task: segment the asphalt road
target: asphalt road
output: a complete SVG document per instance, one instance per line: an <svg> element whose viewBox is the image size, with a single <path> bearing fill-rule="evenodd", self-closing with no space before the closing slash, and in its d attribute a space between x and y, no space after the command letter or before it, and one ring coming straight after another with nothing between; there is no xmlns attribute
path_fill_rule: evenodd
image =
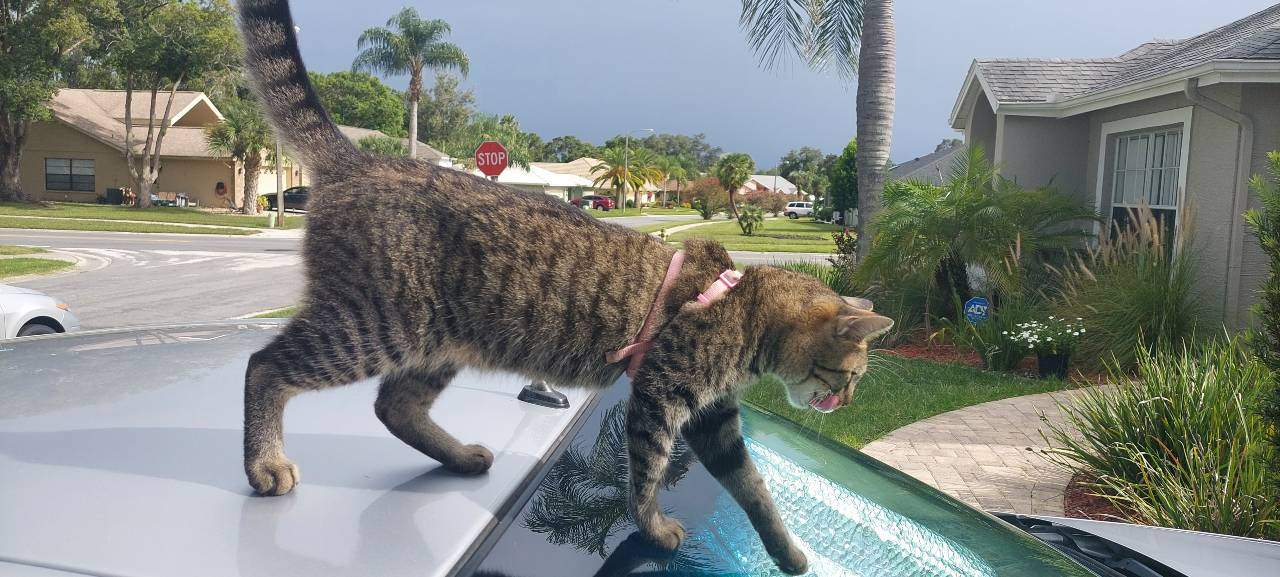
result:
<svg viewBox="0 0 1280 577"><path fill-rule="evenodd" d="M246 236L228 237L207 235L151 234L0 229L0 244L17 244L47 247L79 258L84 262L72 272L12 283L54 295L68 302L86 329L222 320L295 304L302 294L303 276L299 237ZM799 260L825 261L825 255L782 253L731 253L736 262L747 265L776 263ZM631 226L662 221L684 221L691 217L618 217L610 222Z"/></svg>

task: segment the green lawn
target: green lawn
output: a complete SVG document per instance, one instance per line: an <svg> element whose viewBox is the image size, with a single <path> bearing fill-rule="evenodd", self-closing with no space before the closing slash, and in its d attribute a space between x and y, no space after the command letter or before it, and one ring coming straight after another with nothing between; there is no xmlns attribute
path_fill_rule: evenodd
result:
<svg viewBox="0 0 1280 577"><path fill-rule="evenodd" d="M76 219L103 219L166 223L172 223L259 228L267 228L267 217L208 212L193 208L159 207L140 209L130 207L75 203L34 204L9 202L0 204L0 216L37 216ZM285 218L286 228L301 228L305 223L305 216L289 213Z"/></svg>
<svg viewBox="0 0 1280 577"><path fill-rule="evenodd" d="M143 222L119 222L88 220L73 218L40 219L32 218L17 218L9 216L0 216L0 228L101 231L114 232L170 233L189 234L210 234L243 235L256 234L256 231L237 228L202 226L193 227L159 223Z"/></svg>
<svg viewBox="0 0 1280 577"><path fill-rule="evenodd" d="M858 448L902 426L945 412L993 400L1070 388L1069 383L1056 380L1036 380L961 366L880 354L874 355L872 368L858 385L852 405L824 415L810 409L800 410L791 407L787 401L780 382L771 377L763 378L749 389L745 398L750 404L781 416L853 448Z"/></svg>
<svg viewBox="0 0 1280 577"><path fill-rule="evenodd" d="M24 255L48 252L45 249L36 247L17 246L9 245L0 245L0 256Z"/></svg>
<svg viewBox="0 0 1280 577"><path fill-rule="evenodd" d="M652 208L646 207L638 211L632 207L625 210L625 214L619 209L615 209L608 211L589 209L587 213L597 218L610 218L626 216L628 217L641 216L660 216L683 215L695 215L699 213L695 210L681 207L677 208Z"/></svg>
<svg viewBox="0 0 1280 577"><path fill-rule="evenodd" d="M71 267L73 263L60 260L33 258L8 258L0 260L0 279L35 274L45 274Z"/></svg>
<svg viewBox="0 0 1280 577"><path fill-rule="evenodd" d="M802 252L829 253L835 251L835 245L831 235L842 227L803 219L793 220L784 218L766 219L764 228L752 236L743 235L736 221L719 221L714 224L698 227L671 235L668 240L672 242L679 242L687 238L709 238L719 241L729 250L764 252Z"/></svg>
<svg viewBox="0 0 1280 577"><path fill-rule="evenodd" d="M288 318L293 316L297 313L298 306L292 306L255 315L250 318Z"/></svg>

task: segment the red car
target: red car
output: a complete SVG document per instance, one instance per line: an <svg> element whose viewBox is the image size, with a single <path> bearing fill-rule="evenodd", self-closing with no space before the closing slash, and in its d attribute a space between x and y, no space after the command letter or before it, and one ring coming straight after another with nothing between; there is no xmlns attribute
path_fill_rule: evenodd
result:
<svg viewBox="0 0 1280 577"><path fill-rule="evenodd" d="M572 200L569 203L578 207L582 207L586 204L585 208L590 208L607 211L611 210L615 205L614 201L609 197L597 195L586 195Z"/></svg>

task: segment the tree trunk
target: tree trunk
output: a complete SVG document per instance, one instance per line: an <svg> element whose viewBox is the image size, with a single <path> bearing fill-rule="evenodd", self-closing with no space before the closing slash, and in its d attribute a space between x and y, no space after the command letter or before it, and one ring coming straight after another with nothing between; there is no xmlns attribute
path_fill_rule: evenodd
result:
<svg viewBox="0 0 1280 577"><path fill-rule="evenodd" d="M869 251L873 238L872 221L882 208L882 194L889 161L895 105L896 43L892 0L867 0L865 4L860 44L857 87L857 135L858 149L856 160L858 175L858 191L857 257L860 261Z"/></svg>
<svg viewBox="0 0 1280 577"><path fill-rule="evenodd" d="M31 200L22 191L20 172L20 161L30 121L14 118L9 115L0 116L0 201L26 201Z"/></svg>
<svg viewBox="0 0 1280 577"><path fill-rule="evenodd" d="M418 115L422 81L421 78L421 71L419 70L412 73L408 93L410 102L409 137L409 158L413 159L417 159L418 129Z"/></svg>
<svg viewBox="0 0 1280 577"><path fill-rule="evenodd" d="M244 183L243 210L244 214L254 215L258 214L258 194L257 190L259 178L259 174L261 170L261 161L260 156L251 154L243 163L244 175ZM281 167L277 166L276 170L279 171Z"/></svg>

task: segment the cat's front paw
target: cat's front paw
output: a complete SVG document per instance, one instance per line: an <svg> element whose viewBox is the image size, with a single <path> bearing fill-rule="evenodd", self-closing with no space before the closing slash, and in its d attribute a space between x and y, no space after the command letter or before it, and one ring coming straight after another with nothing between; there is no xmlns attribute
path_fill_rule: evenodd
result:
<svg viewBox="0 0 1280 577"><path fill-rule="evenodd" d="M476 444L463 446L456 456L444 464L447 469L453 472L466 475L475 475L486 472L491 466L494 458L492 453L483 446Z"/></svg>
<svg viewBox="0 0 1280 577"><path fill-rule="evenodd" d="M808 563L807 558L803 552L798 548L788 544L787 548L782 554L771 554L775 563L780 570L789 575L800 575L808 572Z"/></svg>
<svg viewBox="0 0 1280 577"><path fill-rule="evenodd" d="M675 550L683 540L685 536L685 529L679 521L663 515L657 515L651 526L644 529L647 537L656 545L667 550Z"/></svg>
<svg viewBox="0 0 1280 577"><path fill-rule="evenodd" d="M300 481L300 473L298 467L286 458L280 456L272 458L262 458L246 463L246 472L250 484L258 494L266 496L277 496L290 492Z"/></svg>

